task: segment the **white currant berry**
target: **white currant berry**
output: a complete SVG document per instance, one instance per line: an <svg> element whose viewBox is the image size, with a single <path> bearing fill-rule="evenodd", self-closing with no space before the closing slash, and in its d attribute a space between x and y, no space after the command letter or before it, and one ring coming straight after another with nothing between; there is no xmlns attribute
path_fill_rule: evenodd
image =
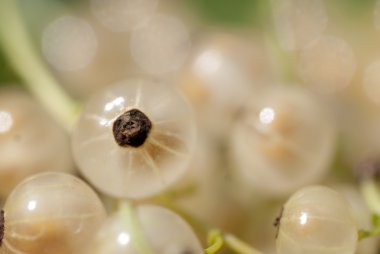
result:
<svg viewBox="0 0 380 254"><path fill-rule="evenodd" d="M257 88L262 86L272 75L271 67L266 54L265 47L260 40L246 36L226 33L216 33L210 35L204 36L198 42L194 43L194 49L189 62L185 67L180 76L179 86L185 93L193 104L197 111L197 115L201 124L213 134L217 134L221 136L226 134L236 113L254 91Z"/></svg>
<svg viewBox="0 0 380 254"><path fill-rule="evenodd" d="M190 36L187 28L178 18L169 16L159 15L155 15L152 19L139 29L132 32L130 46L131 55L133 59L141 69L150 74L158 75L165 74L176 71L183 65L190 51Z"/></svg>
<svg viewBox="0 0 380 254"><path fill-rule="evenodd" d="M143 79L132 79L117 84L94 96L85 107L72 136L72 144L75 160L81 172L95 187L112 196L134 198L140 198L153 195L163 190L175 182L186 170L195 145L195 125L191 109L183 97L167 84Z"/></svg>
<svg viewBox="0 0 380 254"><path fill-rule="evenodd" d="M231 138L231 158L236 174L255 189L260 191L265 195L286 195L307 184L317 182L324 176L328 169L334 152L336 136L334 124L327 113L311 94L298 88L284 87L273 87L255 95L242 112L240 119L237 119Z"/></svg>
<svg viewBox="0 0 380 254"><path fill-rule="evenodd" d="M85 100L93 93L102 89L107 85L136 72L138 68L130 56L128 49L130 38L129 33L113 33L104 28L95 20L88 17L89 13L84 10L78 10L76 17L67 16L63 16L46 27L42 40L44 42L48 29L52 33L57 33L50 40L45 42L45 46L49 48L51 56L55 55L56 64L63 64L65 68L57 68L51 61L47 61L53 66L52 70L62 86L71 94L76 97ZM96 37L90 36L89 33L95 33ZM88 29L82 27L85 23ZM45 58L49 57L45 52ZM92 42L91 38L97 40ZM75 24L79 21L79 25Z"/></svg>
<svg viewBox="0 0 380 254"><path fill-rule="evenodd" d="M355 253L358 238L355 220L348 202L338 193L332 189L321 186L310 186L299 190L293 194L284 206L280 220L276 244L278 254L351 254Z"/></svg>
<svg viewBox="0 0 380 254"><path fill-rule="evenodd" d="M22 253L39 254L82 254L92 235L95 232L106 216L105 210L100 200L95 193L89 186L79 179L69 174L57 173L41 173L27 179L18 185L8 197L4 207L5 219L5 230L1 248L1 253L8 254L18 254Z"/></svg>
<svg viewBox="0 0 380 254"><path fill-rule="evenodd" d="M319 92L326 93L334 93L347 87L351 82L356 70L356 62L353 50L352 49L345 40L337 37L324 35L320 37L308 46L302 49L299 55L297 67L300 77L305 83Z"/></svg>
<svg viewBox="0 0 380 254"><path fill-rule="evenodd" d="M42 51L46 59L52 66L60 71L72 71L84 68L92 61L96 53L98 45L98 41L94 30L90 25L90 24L83 19L70 16L64 16L57 19L50 24L48 26L44 31L42 38Z"/></svg>
<svg viewBox="0 0 380 254"><path fill-rule="evenodd" d="M140 205L135 209L136 217L136 222L140 230L144 234L141 236L146 239L150 249L157 254L199 254L203 253L202 247L191 227L181 217L167 209L158 206L150 205ZM126 220L125 215L119 212L109 217L102 225L93 241L87 253L90 254L135 254L139 253L136 248L136 244L139 244L134 231L132 231L137 229L132 225L130 221Z"/></svg>
<svg viewBox="0 0 380 254"><path fill-rule="evenodd" d="M0 89L0 199L5 199L14 187L22 180L28 176L41 172L48 171L55 171L68 172L73 171L73 162L71 157L70 144L69 140L65 132L31 96L21 90L13 89Z"/></svg>

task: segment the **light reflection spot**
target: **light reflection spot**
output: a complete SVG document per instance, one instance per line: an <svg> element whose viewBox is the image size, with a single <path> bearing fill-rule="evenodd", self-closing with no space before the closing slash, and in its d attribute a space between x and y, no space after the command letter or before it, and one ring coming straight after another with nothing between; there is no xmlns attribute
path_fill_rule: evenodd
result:
<svg viewBox="0 0 380 254"><path fill-rule="evenodd" d="M106 103L105 107L105 111L110 111L115 107L121 106L123 105L125 100L124 99L123 97L118 97L112 101L108 103Z"/></svg>
<svg viewBox="0 0 380 254"><path fill-rule="evenodd" d="M118 236L117 240L120 245L126 245L130 242L130 238L129 234L125 233L126 232L121 232Z"/></svg>
<svg viewBox="0 0 380 254"><path fill-rule="evenodd" d="M303 212L302 212L300 217L299 220L301 225L305 225L306 224L308 220L308 216L307 213Z"/></svg>
<svg viewBox="0 0 380 254"><path fill-rule="evenodd" d="M13 124L13 120L12 116L8 112L2 111L0 111L0 133L4 133L10 130Z"/></svg>
<svg viewBox="0 0 380 254"><path fill-rule="evenodd" d="M222 60L222 57L220 53L214 50L206 50L208 51L202 53L196 60L194 64L194 72L201 76L214 73L220 68Z"/></svg>
<svg viewBox="0 0 380 254"><path fill-rule="evenodd" d="M273 109L269 107L265 107L260 111L259 116L260 122L264 124L269 124L273 121L275 117L275 113Z"/></svg>
<svg viewBox="0 0 380 254"><path fill-rule="evenodd" d="M35 210L37 206L37 202L34 200L30 201L29 200L27 207L29 211L31 211Z"/></svg>

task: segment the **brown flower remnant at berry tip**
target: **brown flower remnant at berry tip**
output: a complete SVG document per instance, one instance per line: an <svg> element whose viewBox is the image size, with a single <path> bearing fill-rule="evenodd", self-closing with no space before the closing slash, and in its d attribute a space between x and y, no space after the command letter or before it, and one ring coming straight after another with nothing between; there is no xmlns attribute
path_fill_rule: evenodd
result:
<svg viewBox="0 0 380 254"><path fill-rule="evenodd" d="M284 208L285 207L282 207L278 216L276 217L274 223L273 221L273 226L276 227L276 233L275 238L277 239L278 234L280 225L283 212Z"/></svg>
<svg viewBox="0 0 380 254"><path fill-rule="evenodd" d="M2 241L4 236L5 226L4 211L5 210L1 210L0 213L0 246L2 245Z"/></svg>
<svg viewBox="0 0 380 254"><path fill-rule="evenodd" d="M114 137L117 143L122 147L134 147L136 148L143 145L149 134L152 127L152 123L148 117L144 113L137 109L132 109L127 111L118 117L115 121L113 125L113 131Z"/></svg>

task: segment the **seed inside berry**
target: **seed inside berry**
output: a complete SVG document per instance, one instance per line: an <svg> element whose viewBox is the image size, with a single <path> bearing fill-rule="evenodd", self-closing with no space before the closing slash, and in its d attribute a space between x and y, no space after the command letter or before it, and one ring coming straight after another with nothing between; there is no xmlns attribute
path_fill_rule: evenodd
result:
<svg viewBox="0 0 380 254"><path fill-rule="evenodd" d="M113 125L113 132L115 140L121 147L138 147L143 145L149 134L152 127L152 123L148 117L144 113L139 110L135 109L130 109L132 110L127 111L118 117L115 121Z"/></svg>

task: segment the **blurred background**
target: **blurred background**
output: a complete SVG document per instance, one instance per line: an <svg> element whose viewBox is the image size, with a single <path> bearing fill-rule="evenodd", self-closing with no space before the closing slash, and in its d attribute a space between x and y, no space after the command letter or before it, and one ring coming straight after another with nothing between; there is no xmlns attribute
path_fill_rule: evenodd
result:
<svg viewBox="0 0 380 254"><path fill-rule="evenodd" d="M358 207L358 217L364 218L361 225L366 228L370 223L369 213L357 192L352 170L366 158L378 158L380 151L379 131L380 123L380 2L372 0L211 0L19 0L19 8L34 49L46 68L70 96L82 103L95 92L119 81L138 76L162 80L182 91L193 106L198 121L200 144L191 167L194 180L201 188L196 198L183 199L178 202L184 208L213 224L232 232L267 253L274 253L274 229L271 224L289 194L301 186L313 183L322 183L342 190ZM0 46L0 86L21 86L25 83L8 59L8 53ZM358 253L377 253L377 240L362 246ZM242 178L257 174L262 178L241 185ZM245 129L250 123L259 135L255 135ZM187 185L185 181L176 187L183 191ZM23 42L14 41L15 47L22 46ZM270 168L264 173L255 171ZM254 168L247 174L246 168Z"/></svg>

